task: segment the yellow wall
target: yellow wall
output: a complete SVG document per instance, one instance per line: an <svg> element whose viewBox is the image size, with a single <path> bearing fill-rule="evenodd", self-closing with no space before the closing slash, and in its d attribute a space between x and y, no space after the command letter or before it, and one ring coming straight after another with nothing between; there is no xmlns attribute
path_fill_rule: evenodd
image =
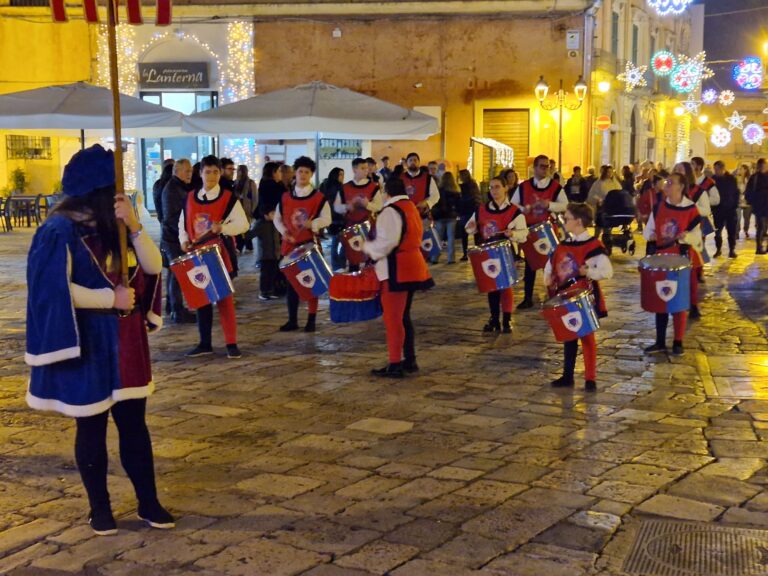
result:
<svg viewBox="0 0 768 576"><path fill-rule="evenodd" d="M41 9L38 17L25 11L24 19L12 17L19 11L0 7L0 94L80 81L89 81L91 76L91 45L88 27L83 21L74 21L62 24L51 23L49 9ZM53 183L59 179L63 165L70 158L73 138L52 138L52 161L7 160L5 134L24 134L23 130L0 131L0 189L5 188L11 171L18 167L24 168L28 175L29 184L28 193L50 193Z"/></svg>

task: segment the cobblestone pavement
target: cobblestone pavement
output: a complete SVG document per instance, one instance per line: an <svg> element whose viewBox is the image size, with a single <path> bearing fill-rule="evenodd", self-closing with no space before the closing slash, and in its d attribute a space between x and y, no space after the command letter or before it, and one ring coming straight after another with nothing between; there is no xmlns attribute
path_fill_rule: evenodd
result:
<svg viewBox="0 0 768 576"><path fill-rule="evenodd" d="M243 360L226 360L218 326L214 332L217 357L185 362L181 354L196 342L195 326L170 326L151 338L157 389L148 406L162 500L178 517L178 528L170 532L149 531L136 520L133 492L118 462L115 428L110 428L110 484L120 535L97 539L84 522L87 506L73 460L71 419L27 410L23 398L27 370L24 365L25 254L32 232L20 229L0 236L0 403L0 572L16 575L270 575L355 576L369 575L618 575L640 519L650 516L757 527L768 525L768 353L765 288L768 259L755 261L753 241L740 241L737 261L719 260L709 269L702 306L704 318L689 328L684 358L644 357L640 349L653 340L653 318L640 310L636 259L620 253L613 258L617 276L605 285L610 314L599 333L599 393L551 390L548 383L560 369L561 349L536 311L515 314L513 335L485 336L486 301L476 290L467 264L433 266L438 288L414 301L421 375L394 382L371 379L367 371L382 364L385 353L382 322L332 326L322 302L317 334L276 332L286 313L282 301L258 302L252 254L243 259L244 274L236 282Z"/></svg>

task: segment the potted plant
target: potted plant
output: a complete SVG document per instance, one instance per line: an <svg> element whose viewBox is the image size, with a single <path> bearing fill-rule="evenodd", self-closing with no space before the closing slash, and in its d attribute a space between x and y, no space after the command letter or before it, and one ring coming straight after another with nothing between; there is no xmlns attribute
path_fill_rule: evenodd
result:
<svg viewBox="0 0 768 576"><path fill-rule="evenodd" d="M23 194L27 187L28 182L26 172L21 168L17 168L11 172L10 187L12 194Z"/></svg>

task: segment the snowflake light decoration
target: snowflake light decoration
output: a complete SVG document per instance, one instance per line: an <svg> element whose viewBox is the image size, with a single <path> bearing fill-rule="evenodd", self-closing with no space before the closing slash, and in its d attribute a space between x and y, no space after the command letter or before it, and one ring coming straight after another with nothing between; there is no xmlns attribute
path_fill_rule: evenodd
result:
<svg viewBox="0 0 768 576"><path fill-rule="evenodd" d="M678 55L678 64L672 71L670 78L670 85L672 89L680 93L691 93L699 87L702 81L712 77L715 73L705 64L706 52L701 52L692 58L684 55Z"/></svg>
<svg viewBox="0 0 768 576"><path fill-rule="evenodd" d="M742 135L745 142L750 145L761 145L765 137L765 130L758 124L754 123L750 123L743 128Z"/></svg>
<svg viewBox="0 0 768 576"><path fill-rule="evenodd" d="M716 147L720 148L724 147L729 144L731 140L731 136L730 131L726 129L721 127L715 127L710 137L711 143Z"/></svg>
<svg viewBox="0 0 768 576"><path fill-rule="evenodd" d="M703 103L709 105L715 104L717 102L719 94L715 89L710 88L702 92L701 98Z"/></svg>
<svg viewBox="0 0 768 576"><path fill-rule="evenodd" d="M725 106L729 106L733 104L735 100L735 95L733 91L729 90L725 90L720 93L718 100L721 105Z"/></svg>
<svg viewBox="0 0 768 576"><path fill-rule="evenodd" d="M677 59L672 52L665 50L660 50L653 55L651 62L651 67L654 74L658 76L668 76L677 65Z"/></svg>
<svg viewBox="0 0 768 576"><path fill-rule="evenodd" d="M691 115L698 115L700 107L702 103L701 101L694 100L693 95L689 95L687 99L681 103L686 112Z"/></svg>
<svg viewBox="0 0 768 576"><path fill-rule="evenodd" d="M733 130L737 129L742 130L744 129L743 123L746 119L746 116L738 113L738 111L734 111L730 117L725 118L725 119L729 126L728 130Z"/></svg>
<svg viewBox="0 0 768 576"><path fill-rule="evenodd" d="M648 68L646 65L636 66L631 62L627 61L625 67L625 71L617 76L618 80L625 83L625 92L632 92L635 88L648 86L644 75Z"/></svg>
<svg viewBox="0 0 768 576"><path fill-rule="evenodd" d="M758 57L750 56L743 59L733 66L733 79L738 86L743 90L755 90L761 87L763 80L763 68L761 59Z"/></svg>
<svg viewBox="0 0 768 576"><path fill-rule="evenodd" d="M662 16L673 15L678 15L684 12L692 1L693 0L647 0L648 5L656 11L658 15Z"/></svg>

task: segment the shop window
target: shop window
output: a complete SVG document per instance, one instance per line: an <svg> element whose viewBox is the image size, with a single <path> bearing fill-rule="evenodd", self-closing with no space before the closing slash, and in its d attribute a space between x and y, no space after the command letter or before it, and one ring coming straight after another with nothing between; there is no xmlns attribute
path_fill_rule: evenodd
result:
<svg viewBox="0 0 768 576"><path fill-rule="evenodd" d="M8 160L52 160L51 141L50 137L33 137L18 135L8 135L6 138L6 155Z"/></svg>
<svg viewBox="0 0 768 576"><path fill-rule="evenodd" d="M514 163L521 179L527 178L525 162L529 154L529 109L484 109L483 114L483 137L494 139L513 148L515 158ZM483 168L482 177L477 180L486 180L489 174L490 152L487 148L483 146Z"/></svg>

